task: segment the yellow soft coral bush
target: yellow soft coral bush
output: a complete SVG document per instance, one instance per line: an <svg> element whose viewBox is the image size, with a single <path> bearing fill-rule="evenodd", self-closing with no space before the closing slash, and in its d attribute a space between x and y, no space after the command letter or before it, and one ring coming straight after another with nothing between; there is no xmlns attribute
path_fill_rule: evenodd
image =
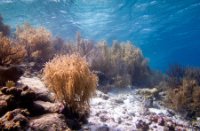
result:
<svg viewBox="0 0 200 131"><path fill-rule="evenodd" d="M89 100L95 92L97 83L97 79L96 75L91 72L86 61L81 57L79 55L73 54L71 55L63 55L57 56L50 61L46 64L43 73L43 77L44 81L49 89L54 92L59 100L64 100L65 103L75 111L78 111L84 109L84 107L88 107L89 101Z"/></svg>
<svg viewBox="0 0 200 131"><path fill-rule="evenodd" d="M34 28L28 24L24 24L24 25L18 27L16 31L16 36L18 40L19 40L21 44L25 45L27 52L27 56L29 61L44 62L45 62L50 59L53 55L54 49L53 50L52 40L52 36L51 32L50 32L46 29L42 27Z"/></svg>
<svg viewBox="0 0 200 131"><path fill-rule="evenodd" d="M18 64L22 62L26 54L26 50L25 50L24 46L17 44L10 39L4 36L3 37L0 33L0 65L3 66L13 64Z"/></svg>

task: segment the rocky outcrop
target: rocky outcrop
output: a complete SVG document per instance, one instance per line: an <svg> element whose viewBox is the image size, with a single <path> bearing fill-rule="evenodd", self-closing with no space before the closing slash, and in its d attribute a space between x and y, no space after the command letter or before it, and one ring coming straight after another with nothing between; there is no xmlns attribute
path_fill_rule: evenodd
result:
<svg viewBox="0 0 200 131"><path fill-rule="evenodd" d="M0 116L2 116L5 112L9 110L13 110L19 108L23 108L32 109L32 107L31 107L33 102L36 97L36 94L30 89L26 86L20 88L14 87L9 87L11 88L5 87L1 87L0 90L2 94L0 94Z"/></svg>
<svg viewBox="0 0 200 131"><path fill-rule="evenodd" d="M29 123L30 124L30 128L33 130L38 131L60 131L69 130L68 126L66 124L65 118L63 114L53 113L48 113L50 114L45 114L41 116L37 117L31 119Z"/></svg>
<svg viewBox="0 0 200 131"><path fill-rule="evenodd" d="M18 82L19 83L25 85L26 85L31 89L37 94L36 96L38 100L47 101L54 102L55 100L55 98L53 94L49 92L47 88L46 88L44 84L38 77L34 77L30 78L22 76Z"/></svg>
<svg viewBox="0 0 200 131"><path fill-rule="evenodd" d="M66 107L61 103L54 101L53 101L46 96L45 95L41 98L41 92L36 92L27 86L22 86L24 87L0 87L0 129L3 130L27 130L46 131L65 130L70 129L67 127L71 127L73 129L79 129L81 128L80 123L77 117L71 115L69 119L67 116L66 118L67 114L71 114L71 112L65 112L71 110L66 110L67 107ZM44 96L47 98L44 101Z"/></svg>
<svg viewBox="0 0 200 131"><path fill-rule="evenodd" d="M5 115L0 118L0 129L4 131L5 130L11 131L14 130L12 131L17 130L17 131L20 130L24 130L28 129L29 125L28 126L28 121L29 121L27 117L29 114L29 112L25 109L16 109L12 111L8 111Z"/></svg>

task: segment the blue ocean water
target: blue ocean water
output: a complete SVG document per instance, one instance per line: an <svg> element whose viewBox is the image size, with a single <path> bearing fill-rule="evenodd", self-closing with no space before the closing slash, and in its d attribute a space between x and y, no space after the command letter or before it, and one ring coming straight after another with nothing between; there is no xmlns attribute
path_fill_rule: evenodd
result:
<svg viewBox="0 0 200 131"><path fill-rule="evenodd" d="M169 64L177 63L189 66L200 66L200 0L0 0L0 12L4 18L6 24L12 25L11 26L14 31L15 27L25 22L29 22L33 25L46 27L53 32L54 35L64 37L62 38L70 39L74 38L76 32L81 32L83 37L97 41L100 40L106 40L111 43L112 40L125 41L129 40L141 48L145 56L149 59L151 67L155 69L165 70Z"/></svg>

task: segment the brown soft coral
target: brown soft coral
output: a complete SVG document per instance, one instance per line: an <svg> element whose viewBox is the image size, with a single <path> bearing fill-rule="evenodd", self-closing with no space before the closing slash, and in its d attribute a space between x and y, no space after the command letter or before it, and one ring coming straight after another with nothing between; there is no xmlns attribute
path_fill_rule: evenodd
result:
<svg viewBox="0 0 200 131"><path fill-rule="evenodd" d="M24 24L23 26L17 28L16 34L17 38L22 45L25 45L25 47L27 51L27 56L29 61L43 62L41 63L43 63L50 59L53 55L54 49L53 50L52 40L52 36L50 32L46 29L42 27L36 28L34 28L28 24Z"/></svg>
<svg viewBox="0 0 200 131"><path fill-rule="evenodd" d="M199 105L200 97L200 87L195 80L184 79L182 83L182 85L179 85L181 86L174 89L169 89L168 94L168 106L183 114L185 114L187 118L194 118L200 116L200 103Z"/></svg>
<svg viewBox="0 0 200 131"><path fill-rule="evenodd" d="M25 51L24 46L17 44L8 38L1 35L0 36L0 64L1 66L13 64L18 64L22 62L26 54L26 49Z"/></svg>

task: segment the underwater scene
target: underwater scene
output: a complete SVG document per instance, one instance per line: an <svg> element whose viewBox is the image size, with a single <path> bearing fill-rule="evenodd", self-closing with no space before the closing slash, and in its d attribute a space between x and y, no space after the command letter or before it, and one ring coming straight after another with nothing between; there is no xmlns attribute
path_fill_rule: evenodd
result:
<svg viewBox="0 0 200 131"><path fill-rule="evenodd" d="M194 0L84 0L0 0L0 131L200 131L200 12L200 0Z"/></svg>

